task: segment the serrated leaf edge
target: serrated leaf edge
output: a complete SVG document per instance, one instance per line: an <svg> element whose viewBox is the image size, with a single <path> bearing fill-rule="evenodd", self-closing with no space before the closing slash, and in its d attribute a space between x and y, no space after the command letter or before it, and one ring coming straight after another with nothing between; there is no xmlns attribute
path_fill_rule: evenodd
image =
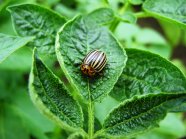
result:
<svg viewBox="0 0 186 139"><path fill-rule="evenodd" d="M80 15L75 16L73 19L72 19L67 22L61 27L57 33L55 45L55 49L58 61L59 61L61 68L69 81L72 86L73 89L75 90L76 94L81 96L81 101L87 102L79 92L80 92L78 88L73 81L73 80L68 73L68 72L65 67L63 58L62 57L60 53L60 48L59 37L60 39L59 35L63 30L66 25L71 22L75 20L76 18L81 17L83 16ZM117 82L122 73L128 59L126 52L119 41L116 38L110 30L108 30L110 35L114 38L119 45L123 52L126 57L126 61L125 59L123 67L122 69L118 75L117 79L114 84L112 88L110 88L110 90L106 93L105 93L98 98L100 99L96 99L93 101L99 101L107 95L108 95L110 91L114 88L114 86Z"/></svg>
<svg viewBox="0 0 186 139"><path fill-rule="evenodd" d="M186 75L175 65L169 60L156 53L153 53L147 50L143 50L135 48L127 48L125 49L130 51L131 50L139 51L150 54L162 59L173 66L174 67L181 73L184 78L185 76L185 81L186 79Z"/></svg>
<svg viewBox="0 0 186 139"><path fill-rule="evenodd" d="M52 10L46 7L31 3L27 3L25 4L18 4L12 5L7 7L6 10L11 14L12 26L14 31L18 36L19 34L16 29L16 27L14 23L15 21L14 20L14 16L13 18L12 13L13 11L10 9L12 8L26 5L40 7L38 8L44 9L52 13L53 14L54 14L60 17L61 18L62 18L66 21L68 20L63 16L56 12L55 12Z"/></svg>
<svg viewBox="0 0 186 139"><path fill-rule="evenodd" d="M58 60L62 70L64 73L64 74L68 80L73 90L74 91L70 93L76 96L77 99L79 95L79 101L82 102L87 103L87 99L86 101L81 94L80 94L78 89L77 87L68 73L67 69L65 67L63 58L60 53L60 44L59 39L60 39L59 35L63 30L65 26L69 23L73 21L77 18L81 16L79 15L76 16L70 20L69 20L61 27L57 33L55 43L55 50L57 57Z"/></svg>
<svg viewBox="0 0 186 139"><path fill-rule="evenodd" d="M145 4L149 1L145 1L142 6L143 10L148 14L154 17L155 18L159 18L163 20L165 20L169 22L171 22L175 24L176 24L181 27L186 28L186 24L183 23L169 17L164 16L158 13L153 12L148 9L145 8Z"/></svg>
<svg viewBox="0 0 186 139"><path fill-rule="evenodd" d="M134 136L145 132L150 130L155 127L158 127L159 125L158 123L163 119L160 119L155 121L156 122L154 126L152 126L154 127L150 126L146 129L142 131L135 133L132 134L127 136L125 135L126 136L120 135L110 135L106 133L105 132L104 125L103 123L103 128L95 133L95 137L99 136L100 135L104 135L106 137L117 138L130 137L134 137ZM122 102L111 110L110 111L107 115L104 121L105 122L106 120L110 115L113 111L121 106L125 105L125 104L134 100L139 99L145 97L150 97L158 95L176 95L175 93L164 93L160 94L150 94L138 96L133 96L132 98L128 99L127 100ZM181 93L177 94L178 95L185 95L185 101L186 99L186 93ZM159 104L158 106L159 106L163 104ZM111 128L109 127L105 129ZM164 118L166 115L165 113ZM166 111L169 112L169 110ZM164 101L163 103L165 103ZM155 107L157 107L156 105Z"/></svg>
<svg viewBox="0 0 186 139"><path fill-rule="evenodd" d="M32 84L34 80L34 76L33 72L34 68L34 59L33 61L31 71L29 77L29 87L28 85L29 90L29 94L31 99L34 104L39 110L42 113L47 117L53 121L62 128L69 131L76 132L78 131L79 132L85 133L83 129L79 128L72 127L62 121L51 112L43 103L38 96L37 93ZM76 100L73 101L76 101L80 108L81 113L82 117L82 125L84 120L83 116L83 113L81 108L79 104ZM58 77L53 74L55 78L57 78L58 79L60 83L62 83L58 78ZM50 71L46 65L45 65L48 70ZM36 48L35 47L33 51L35 51ZM32 58L33 60L34 58L34 54Z"/></svg>

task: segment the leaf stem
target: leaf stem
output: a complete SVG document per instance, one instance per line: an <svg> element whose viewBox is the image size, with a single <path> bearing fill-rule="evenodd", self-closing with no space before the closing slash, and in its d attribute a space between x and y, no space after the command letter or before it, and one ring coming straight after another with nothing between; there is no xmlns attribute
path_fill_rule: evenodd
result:
<svg viewBox="0 0 186 139"><path fill-rule="evenodd" d="M130 4L129 0L127 0L123 7L120 9L119 14L122 14L126 11Z"/></svg>
<svg viewBox="0 0 186 139"><path fill-rule="evenodd" d="M104 129L102 129L98 131L94 134L94 138L92 139L95 139L99 137L101 135L103 135L104 131Z"/></svg>
<svg viewBox="0 0 186 139"><path fill-rule="evenodd" d="M92 138L94 134L94 102L92 102L91 98L91 94L89 86L89 79L87 79L88 83L88 91L89 95L88 106L88 131L89 139L93 139Z"/></svg>
<svg viewBox="0 0 186 139"><path fill-rule="evenodd" d="M114 32L120 21L120 19L116 18L115 19L110 26L110 30L113 32ZM119 10L119 14L121 15L126 11L130 4L129 0L127 0L123 7Z"/></svg>
<svg viewBox="0 0 186 139"><path fill-rule="evenodd" d="M151 16L147 13L143 11L139 12L138 12L134 14L137 18L144 18L149 17Z"/></svg>
<svg viewBox="0 0 186 139"><path fill-rule="evenodd" d="M90 101L89 100L88 109L88 131L89 139L91 139L93 137L94 131L94 103Z"/></svg>

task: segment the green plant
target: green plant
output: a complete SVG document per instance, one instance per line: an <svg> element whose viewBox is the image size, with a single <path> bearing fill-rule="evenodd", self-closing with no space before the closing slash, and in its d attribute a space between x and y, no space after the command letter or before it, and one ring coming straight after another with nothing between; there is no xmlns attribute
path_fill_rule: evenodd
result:
<svg viewBox="0 0 186 139"><path fill-rule="evenodd" d="M119 42L113 34L120 22L124 22L135 23L137 19L151 16L157 18L168 21L185 29L186 25L185 16L186 12L184 9L186 5L186 0L171 1L167 0L145 0L124 0L124 6L120 9L119 13L109 8L109 2L105 1L105 7L97 9L85 15L78 15L71 19L67 19L56 13L46 8L31 4L26 4L11 6L7 8L11 14L14 27L19 36L11 36L0 33L0 61L2 61L14 51L22 46L26 44L29 48L33 49L33 58L32 67L29 80L29 90L31 99L41 112L59 125L63 129L67 131L69 139L76 138L129 138L158 126L159 122L164 119L168 112L181 112L186 110L186 79L182 72L169 61L156 54L145 51L132 48L127 48ZM108 61L102 75L96 76L91 78L83 75L80 69L80 65L84 57L89 51L94 49L99 49L106 53ZM66 79L61 79L40 59L44 55L48 55L57 59L61 67L62 75ZM143 10L137 13L128 10L128 6L136 4L142 4ZM99 111L102 108L108 106L111 100L112 104L106 112ZM106 105L102 103L107 101Z"/></svg>

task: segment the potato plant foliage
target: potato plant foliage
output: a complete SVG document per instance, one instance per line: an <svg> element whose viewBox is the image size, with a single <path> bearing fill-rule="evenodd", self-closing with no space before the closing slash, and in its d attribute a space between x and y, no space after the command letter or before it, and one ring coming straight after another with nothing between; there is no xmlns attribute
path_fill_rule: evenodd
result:
<svg viewBox="0 0 186 139"><path fill-rule="evenodd" d="M53 11L38 5L30 4L24 4L11 6L7 8L11 15L13 25L18 36L12 36L0 33L0 63L16 50L25 45L33 50L32 62L32 66L29 79L29 90L30 98L38 109L45 115L69 133L69 139L74 139L81 138L86 139L129 138L149 130L158 126L160 121L164 119L167 113L172 112L181 112L186 111L186 79L180 69L164 58L156 54L150 52L132 48L125 48L113 34L119 22L128 22L134 24L139 17L144 17L148 16L167 21L186 30L186 0L177 0L173 1L167 0L125 0L123 13L126 13L122 16L110 8L104 7L95 10L87 14L82 14L69 19ZM107 64L101 74L91 77L81 74L80 66L86 54L92 50L101 50L107 55ZM102 101L108 98L108 97L118 102L101 120L95 114L97 104L101 105ZM40 57L44 56L57 57L62 73L63 78L55 74ZM137 3L142 5L143 11L138 14L132 13L128 14L126 11L128 5L132 5Z"/></svg>

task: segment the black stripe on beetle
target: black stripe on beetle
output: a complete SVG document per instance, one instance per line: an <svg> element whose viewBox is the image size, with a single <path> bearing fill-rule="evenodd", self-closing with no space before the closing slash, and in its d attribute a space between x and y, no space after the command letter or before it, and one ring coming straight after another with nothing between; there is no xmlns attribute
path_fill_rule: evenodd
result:
<svg viewBox="0 0 186 139"><path fill-rule="evenodd" d="M81 65L81 71L85 74L89 76L93 76L97 73L101 72L105 66L107 61L106 54L104 52L96 50L92 50L94 51L89 52L85 57L82 64Z"/></svg>

